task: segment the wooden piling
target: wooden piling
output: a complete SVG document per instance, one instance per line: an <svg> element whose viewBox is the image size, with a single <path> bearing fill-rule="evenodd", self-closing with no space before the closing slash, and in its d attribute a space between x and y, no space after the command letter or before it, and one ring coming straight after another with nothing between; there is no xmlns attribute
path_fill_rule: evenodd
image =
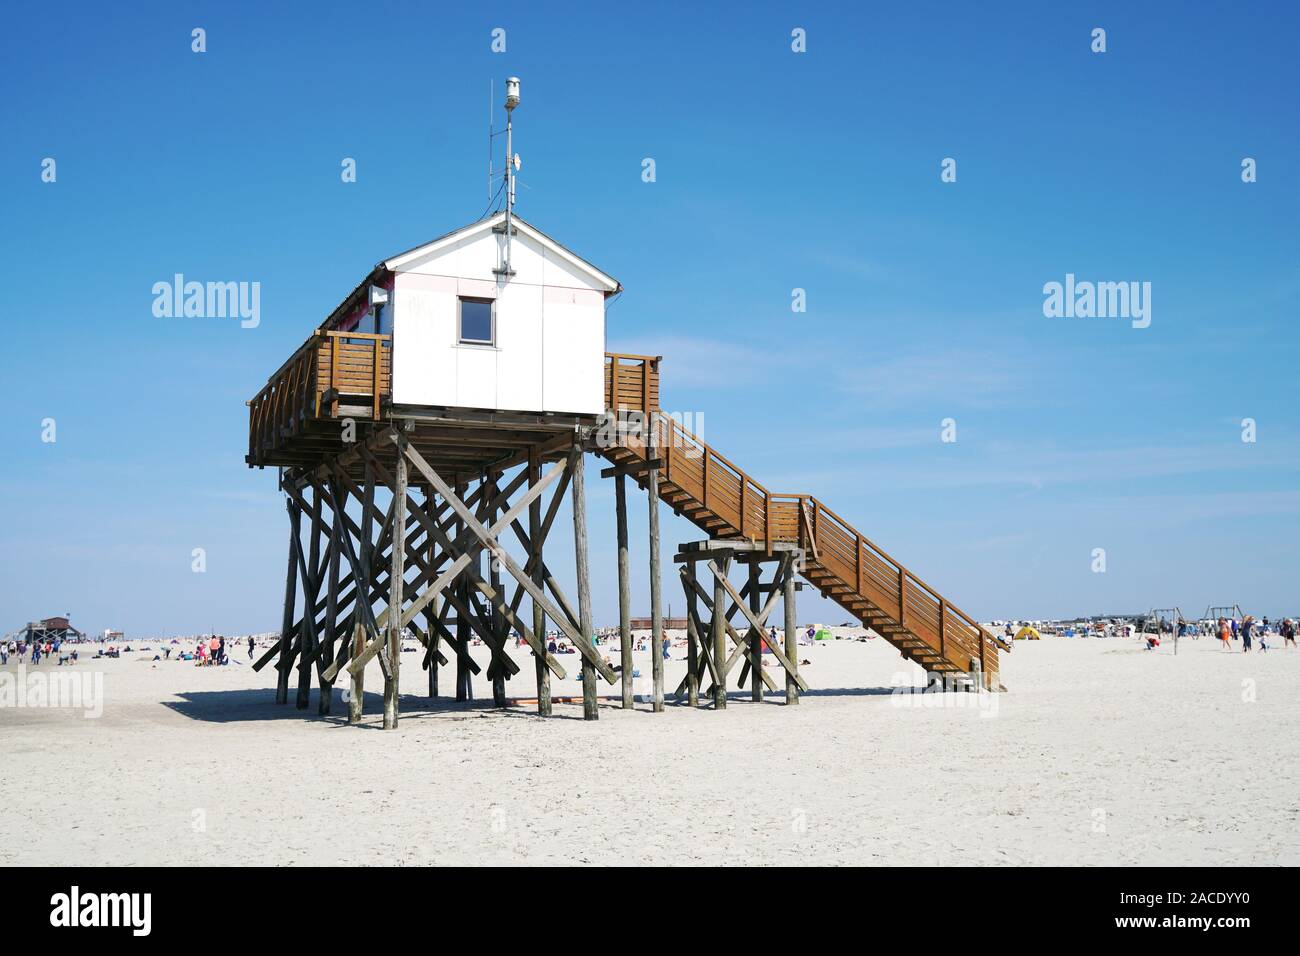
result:
<svg viewBox="0 0 1300 956"><path fill-rule="evenodd" d="M617 555L620 625L621 684L623 709L632 709L634 702L633 677L633 648L630 623L630 580L625 476L621 472L615 476L616 522L617 526Z"/></svg>
<svg viewBox="0 0 1300 956"><path fill-rule="evenodd" d="M541 496L536 496L529 504L529 531L530 559L533 563L532 581L540 589L544 583L544 572L542 566L543 541ZM552 715L551 674L542 657L534 653L537 691L537 711L539 716L548 717ZM535 597L532 601L533 617L533 633L542 646L546 647L546 614L541 604ZM530 449L528 463L529 474L528 479L530 487L534 487L541 482L541 459L536 447Z"/></svg>
<svg viewBox="0 0 1300 956"><path fill-rule="evenodd" d="M505 685L506 675L502 667L496 666L493 672L492 685L494 707L505 708L507 699ZM492 604L491 609L489 627L504 643L507 639L509 628L496 604ZM500 564L489 552L487 558L489 566L489 584L497 594L502 594ZM489 512L489 519L495 516Z"/></svg>
<svg viewBox="0 0 1300 956"><path fill-rule="evenodd" d="M364 680L364 669L353 676L350 689L348 703L348 723L355 724L361 721L363 714ZM351 657L355 658L361 654L365 645L365 628L361 620L361 614L358 610L354 615L354 625L351 639L352 643Z"/></svg>
<svg viewBox="0 0 1300 956"><path fill-rule="evenodd" d="M660 712L664 710L663 650L662 646L663 630L660 571L660 546L658 469L653 466L647 469L647 485L649 509L651 634L652 712ZM649 440L647 448L648 460L655 461L658 453L658 425L656 413L651 412Z"/></svg>
<svg viewBox="0 0 1300 956"><path fill-rule="evenodd" d="M296 551L299 529L298 511L291 500L288 504L290 520L290 532L288 552L288 563L279 657L277 664L277 682L275 698L275 704L287 704L290 650L295 617L297 586L297 568Z"/></svg>
<svg viewBox="0 0 1300 956"><path fill-rule="evenodd" d="M398 724L398 701L400 690L399 674L402 645L402 616L406 543L408 470L406 456L402 453L407 440L400 433L394 437L396 457L391 557L389 609L387 621L389 672L385 679L383 729L395 729Z"/></svg>
<svg viewBox="0 0 1300 956"><path fill-rule="evenodd" d="M723 579L730 565L730 559L722 556L717 563L717 571L714 575L712 622L713 658L718 671L713 687L715 710L726 709L726 680L722 664L727 660L726 635L725 593Z"/></svg>
<svg viewBox="0 0 1300 956"><path fill-rule="evenodd" d="M438 696L439 660L441 637L441 630L435 622L439 619L442 599L439 595L427 607L424 611L429 643L428 696L431 701ZM435 497L431 488L426 493L426 512L431 520L436 521L438 512L435 506ZM436 558L436 542L431 534L428 540L427 564L432 568Z"/></svg>
<svg viewBox="0 0 1300 956"><path fill-rule="evenodd" d="M698 597L696 591L696 571L695 562L687 562L686 568L689 584L687 591L688 638L687 698L689 707L698 707L700 674L699 663L700 643L702 636L696 634L696 623L698 612Z"/></svg>
<svg viewBox="0 0 1300 956"><path fill-rule="evenodd" d="M354 629L352 658L357 659L366 645L367 621L370 613L371 599L370 583L372 578L373 531L374 469L368 458L364 466L364 485L362 495L362 513L357 564L361 572L361 579L356 582L357 594L354 604ZM360 668L352 677L349 704L349 723L357 723L362 719L364 706L364 668Z"/></svg>
<svg viewBox="0 0 1300 956"><path fill-rule="evenodd" d="M329 541L329 560L327 569L325 622L324 639L318 661L318 715L325 716L331 713L333 681L324 677L324 669L333 663L335 654L334 647L337 622L338 596L340 580L341 536L344 532L343 519L338 503L341 497L336 488L330 495L332 517Z"/></svg>
<svg viewBox="0 0 1300 956"><path fill-rule="evenodd" d="M310 544L304 583L304 613L299 636L300 650L297 694L295 703L296 709L305 710L309 708L312 677L312 664L315 654L318 637L316 633L316 607L321 583L320 564L320 544L323 531L322 512L323 504L319 490L314 490L313 495L311 521L309 536Z"/></svg>
<svg viewBox="0 0 1300 956"><path fill-rule="evenodd" d="M469 662L470 625L465 615L458 609L456 613L456 660L457 666L455 700L466 701L473 699L472 674ZM468 607L470 599L468 580L463 576L452 586L462 607ZM465 483L457 482L454 488L454 492L457 498L463 501L467 487ZM464 521L457 519L453 540L459 539L465 530Z"/></svg>
<svg viewBox="0 0 1300 956"><path fill-rule="evenodd" d="M796 609L796 586L795 561L791 560L786 568L783 582L784 640L786 657L797 673L798 663L798 645ZM799 703L799 687L793 675L787 671L785 685L786 692L785 699L787 705L794 705Z"/></svg>
<svg viewBox="0 0 1300 956"><path fill-rule="evenodd" d="M577 577L579 612L579 638L588 643L592 640L593 626L590 589L585 488L585 460L580 436L576 432L574 442L570 453L571 489L575 539L575 560ZM594 666L584 654L582 660L583 709L585 720L598 720L597 674Z"/></svg>
<svg viewBox="0 0 1300 956"><path fill-rule="evenodd" d="M764 633L751 625L750 634L751 701L762 702L763 687L761 679L762 669L762 650ZM749 602L750 610L757 614L761 609L760 576L762 567L752 554L748 562Z"/></svg>

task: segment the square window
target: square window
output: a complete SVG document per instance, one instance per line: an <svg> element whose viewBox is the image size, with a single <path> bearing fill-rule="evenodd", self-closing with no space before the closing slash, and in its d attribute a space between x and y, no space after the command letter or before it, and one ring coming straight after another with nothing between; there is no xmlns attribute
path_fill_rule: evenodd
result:
<svg viewBox="0 0 1300 956"><path fill-rule="evenodd" d="M494 345L494 300L461 297L459 301L459 334L458 338L461 343Z"/></svg>

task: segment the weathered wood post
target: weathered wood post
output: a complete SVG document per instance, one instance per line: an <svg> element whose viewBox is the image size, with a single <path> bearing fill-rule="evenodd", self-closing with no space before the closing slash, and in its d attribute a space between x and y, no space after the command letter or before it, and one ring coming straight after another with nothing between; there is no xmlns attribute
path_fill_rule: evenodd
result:
<svg viewBox="0 0 1300 956"><path fill-rule="evenodd" d="M803 557L797 553L792 556L787 568L783 583L784 639L786 656L797 674L798 662L798 646L796 604L797 585L796 578L796 570ZM799 704L799 690L794 675L787 671L785 684L787 705Z"/></svg>
<svg viewBox="0 0 1300 956"><path fill-rule="evenodd" d="M469 664L469 654L470 626L461 609L457 607L456 616L456 660L457 664L455 700L466 701L473 699L472 674ZM467 578L463 573L453 586L461 608L468 609L470 598ZM457 498L464 502L466 494L467 484L458 480L453 488ZM458 518L454 528L453 540L459 540L466 527L464 521Z"/></svg>
<svg viewBox="0 0 1300 956"><path fill-rule="evenodd" d="M356 596L353 607L354 629L352 659L360 658L365 646L367 633L369 629L367 621L371 606L372 564L373 542L372 538L374 493L374 472L372 463L367 459L364 466L364 486L362 500L362 516L360 528L360 553L356 560L362 575L354 584ZM349 702L349 723L357 723L362 719L364 700L364 668L359 668L352 678Z"/></svg>
<svg viewBox="0 0 1300 956"><path fill-rule="evenodd" d="M331 713L333 681L325 678L324 672L334 661L335 632L337 627L338 593L340 581L341 537L346 532L343 526L342 501L341 491L336 482L330 485L330 497L332 516L329 544L329 556L324 640L319 658L318 677L319 688L318 715L324 716Z"/></svg>
<svg viewBox="0 0 1300 956"><path fill-rule="evenodd" d="M707 636L697 635L696 624L698 609L698 597L696 591L696 561L686 561L686 568L688 576L687 599L688 649L687 691L689 707L697 707L699 702L700 663L699 656L701 640L707 640Z"/></svg>
<svg viewBox="0 0 1300 956"><path fill-rule="evenodd" d="M530 559L533 565L532 580L539 590L544 586L544 574L542 566L543 543L542 538L542 511L540 494L529 502L529 525ZM537 704L538 714L545 717L552 716L550 672L543 659L535 654L535 667L537 690ZM533 632L543 648L547 647L545 610L537 599L532 598L533 618ZM528 480L530 487L534 487L541 482L541 459L536 447L530 449L528 465L529 473Z"/></svg>
<svg viewBox="0 0 1300 956"><path fill-rule="evenodd" d="M730 564L730 556L724 555L716 559L717 571L714 576L712 624L713 658L717 672L713 687L715 710L726 709L726 690L723 666L727 659L726 640L726 619L725 604L726 596L722 578L728 571Z"/></svg>
<svg viewBox="0 0 1300 956"><path fill-rule="evenodd" d="M660 570L660 546L658 469L652 464L647 471L647 484L649 512L651 632L652 712L664 711L664 688L662 639L663 635ZM653 462L659 453L657 413L649 411L649 438L646 448L648 460Z"/></svg>
<svg viewBox="0 0 1300 956"><path fill-rule="evenodd" d="M617 557L620 621L621 687L623 709L632 709L634 701L633 680L633 649L630 622L630 580L625 478L621 472L615 475L616 518L617 528Z"/></svg>
<svg viewBox="0 0 1300 956"><path fill-rule="evenodd" d="M304 611L299 639L300 647L296 709L305 710L309 707L312 672L312 660L318 639L316 632L316 607L320 586L320 542L323 531L322 512L323 503L318 489L313 487L309 555L306 565L306 575L304 579Z"/></svg>
<svg viewBox="0 0 1300 956"><path fill-rule="evenodd" d="M439 620L440 607L443 598L440 594L425 608L425 618L429 643L428 696L431 700L438 696L438 676L441 629L435 622ZM426 492L426 510L431 521L436 523L438 517L433 489L429 488ZM436 552L436 542L433 535L429 535L427 561L430 569L435 568Z"/></svg>
<svg viewBox="0 0 1300 956"><path fill-rule="evenodd" d="M401 659L403 627L403 608L406 540L408 467L405 454L406 436L399 432L393 437L396 456L390 579L390 592L387 624L388 628L388 642L389 674L385 680L383 729L395 729L398 724L398 701L400 690L399 672Z"/></svg>
<svg viewBox="0 0 1300 956"><path fill-rule="evenodd" d="M275 698L275 704L287 704L289 672L289 660L294 620L297 589L297 561L296 552L299 530L299 519L298 510L292 500L288 499L287 504L290 520L290 533L288 551L288 563L279 657L277 664L277 684Z"/></svg>
<svg viewBox="0 0 1300 956"><path fill-rule="evenodd" d="M494 671L492 683L494 707L506 707L506 675L503 667L497 666ZM489 626L493 634L499 637L503 642L507 641L509 628L503 615L494 602L490 606L490 619ZM486 552L489 566L489 582L494 592L504 598L501 583L500 563L490 552Z"/></svg>
<svg viewBox="0 0 1300 956"><path fill-rule="evenodd" d="M361 721L363 714L364 680L364 670L361 670L352 677L348 701L348 724L355 724ZM354 624L351 637L352 645L351 657L355 659L361 655L364 649L366 628L362 622L362 613L359 609L353 612Z"/></svg>
<svg viewBox="0 0 1300 956"><path fill-rule="evenodd" d="M579 639L590 644L593 629L588 560L588 549L584 467L585 463L581 434L575 431L574 442L570 453L571 487L575 540L575 558L577 578L579 610ZM584 720L598 720L597 674L594 665L583 654L581 671L582 675Z"/></svg>
<svg viewBox="0 0 1300 956"><path fill-rule="evenodd" d="M763 640L766 635L760 630L751 625L750 629L751 701L762 702L763 689L761 680L762 668L762 652ZM761 566L756 554L751 553L748 564L749 602L750 609L756 616L762 607L760 586Z"/></svg>

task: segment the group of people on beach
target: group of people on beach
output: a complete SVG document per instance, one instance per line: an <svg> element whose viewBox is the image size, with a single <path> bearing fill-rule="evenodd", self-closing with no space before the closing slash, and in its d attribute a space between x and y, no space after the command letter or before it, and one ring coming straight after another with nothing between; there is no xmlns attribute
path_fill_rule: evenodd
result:
<svg viewBox="0 0 1300 956"><path fill-rule="evenodd" d="M7 665L11 657L20 662L25 658L29 659L31 664L38 665L43 661L47 663L56 660L59 666L75 664L78 659L78 651L76 646L59 640L41 641L32 641L29 645L28 641L11 639L7 641L0 640L0 665Z"/></svg>
<svg viewBox="0 0 1300 956"><path fill-rule="evenodd" d="M1256 642L1260 651L1268 651L1267 639L1275 632L1283 638L1284 646L1296 647L1296 622L1289 617L1276 624L1276 632L1267 617L1257 621L1252 615L1246 615L1240 622L1235 618L1220 617L1217 621L1217 631L1215 635L1221 643L1221 648L1225 651L1231 650L1231 642L1240 639L1243 653L1250 653Z"/></svg>

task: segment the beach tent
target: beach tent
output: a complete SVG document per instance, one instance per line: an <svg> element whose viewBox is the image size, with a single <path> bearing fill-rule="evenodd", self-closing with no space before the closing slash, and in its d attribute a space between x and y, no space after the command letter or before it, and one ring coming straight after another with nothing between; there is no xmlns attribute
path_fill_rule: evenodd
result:
<svg viewBox="0 0 1300 956"><path fill-rule="evenodd" d="M1014 639L1019 640L1041 640L1041 633L1036 629L1030 626L1024 626L1014 634Z"/></svg>

